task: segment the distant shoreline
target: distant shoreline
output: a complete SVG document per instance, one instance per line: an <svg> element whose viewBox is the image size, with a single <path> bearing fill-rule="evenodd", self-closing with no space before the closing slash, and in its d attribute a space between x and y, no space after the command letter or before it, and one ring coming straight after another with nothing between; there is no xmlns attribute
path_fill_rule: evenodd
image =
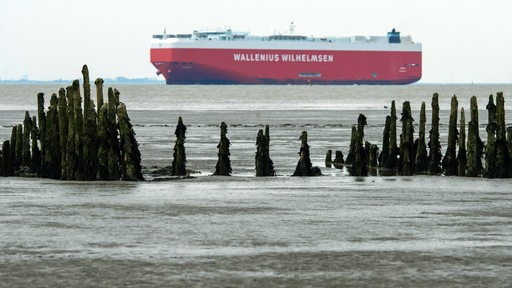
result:
<svg viewBox="0 0 512 288"><path fill-rule="evenodd" d="M103 78L104 82L108 83L125 84L165 84L165 80L162 80L150 78L133 78L118 77L114 78ZM0 84L68 84L73 81L68 79L44 80L32 80L20 79L18 80L0 80Z"/></svg>

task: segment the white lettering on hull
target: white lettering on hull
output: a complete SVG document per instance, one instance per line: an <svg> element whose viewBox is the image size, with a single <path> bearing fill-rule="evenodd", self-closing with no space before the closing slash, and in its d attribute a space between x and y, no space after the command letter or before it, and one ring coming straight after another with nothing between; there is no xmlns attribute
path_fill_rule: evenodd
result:
<svg viewBox="0 0 512 288"><path fill-rule="evenodd" d="M234 61L239 62L312 62L325 63L334 62L334 55L330 54L276 54L254 53L234 53L233 56Z"/></svg>

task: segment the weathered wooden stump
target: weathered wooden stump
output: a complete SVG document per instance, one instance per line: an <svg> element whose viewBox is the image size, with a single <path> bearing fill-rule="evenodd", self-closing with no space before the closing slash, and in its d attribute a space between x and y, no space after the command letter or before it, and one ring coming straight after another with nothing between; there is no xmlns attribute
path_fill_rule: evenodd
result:
<svg viewBox="0 0 512 288"><path fill-rule="evenodd" d="M379 167L383 168L389 157L389 146L390 136L391 116L389 115L387 116L386 117L385 124L383 134L382 147L383 147L381 152L379 155Z"/></svg>
<svg viewBox="0 0 512 288"><path fill-rule="evenodd" d="M1 175L6 177L11 176L13 175L11 153L10 142L11 141L7 140L3 142L1 154L2 154L1 165L2 173Z"/></svg>
<svg viewBox="0 0 512 288"><path fill-rule="evenodd" d="M31 163L31 153L30 136L32 128L32 120L28 111L25 112L25 117L23 123L23 133L22 146L23 144L22 151L22 166L29 167L30 167Z"/></svg>
<svg viewBox="0 0 512 288"><path fill-rule="evenodd" d="M265 125L265 134L262 129L260 129L257 136L256 143L257 149L255 157L256 173L256 177L267 176L275 176L275 172L274 168L273 163L270 157L270 151L269 146L270 140L269 129L269 125Z"/></svg>
<svg viewBox="0 0 512 288"><path fill-rule="evenodd" d="M46 138L45 142L47 143L43 159L42 171L41 175L46 178L57 179L61 179L61 162L60 155L61 157L60 144L59 132L58 103L58 99L55 93L51 95L50 104L46 117Z"/></svg>
<svg viewBox="0 0 512 288"><path fill-rule="evenodd" d="M465 124L465 115L464 108L461 108L461 115L460 122L459 137L458 141L459 149L457 155L458 168L457 175L460 176L466 176L467 162L466 137Z"/></svg>
<svg viewBox="0 0 512 288"><path fill-rule="evenodd" d="M466 175L471 177L475 177L481 175L483 169L482 164L483 147L484 147L483 143L479 135L479 128L478 111L477 98L474 96L472 96L470 102L470 120L468 124L468 131L467 154L467 171Z"/></svg>
<svg viewBox="0 0 512 288"><path fill-rule="evenodd" d="M119 126L121 157L121 179L127 181L136 181L143 180L141 161L141 154L138 147L138 144L135 138L135 133L126 109L126 105L122 102L117 106L117 111Z"/></svg>
<svg viewBox="0 0 512 288"><path fill-rule="evenodd" d="M109 171L108 174L109 180L119 180L121 177L120 166L120 152L117 126L116 115L117 108L116 101L116 97L113 89L109 87L108 90L108 101L107 105L108 111L108 168Z"/></svg>
<svg viewBox="0 0 512 288"><path fill-rule="evenodd" d="M490 167L486 171L486 176L493 178L509 178L511 175L510 168L510 156L508 143L506 137L505 108L503 92L498 92L496 96L495 116L495 132L494 147L488 148L487 151L491 151L494 155L495 158ZM488 136L488 146L492 145L492 136ZM490 126L489 134L494 128ZM486 153L486 160L488 155Z"/></svg>
<svg viewBox="0 0 512 288"><path fill-rule="evenodd" d="M325 163L325 167L327 168L331 168L332 166L333 161L332 160L332 150L330 149L328 150L327 150L326 154Z"/></svg>
<svg viewBox="0 0 512 288"><path fill-rule="evenodd" d="M486 107L488 111L488 124L486 128L487 134L487 142L485 148L486 148L485 153L485 161L486 165L485 169L484 176L490 178L494 178L496 170L496 133L497 129L496 112L497 108L494 102L493 95L490 95L488 103Z"/></svg>
<svg viewBox="0 0 512 288"><path fill-rule="evenodd" d="M67 179L66 165L68 132L68 121L66 91L63 87L59 90L58 103L58 118L59 136L60 158L60 168L61 166L60 176L63 181Z"/></svg>
<svg viewBox="0 0 512 288"><path fill-rule="evenodd" d="M181 115L178 120L177 126L175 130L176 140L174 148L173 159L171 169L171 176L184 176L187 174L186 167L186 158L185 149L184 145L186 137L186 127L183 123Z"/></svg>
<svg viewBox="0 0 512 288"><path fill-rule="evenodd" d="M230 142L226 135L227 135L227 126L225 122L222 122L220 126L220 140L217 146L218 150L218 160L215 169L214 175L225 176L230 176L232 171L230 159L230 153L229 149L230 145Z"/></svg>
<svg viewBox="0 0 512 288"><path fill-rule="evenodd" d="M442 156L441 149L439 129L439 110L438 93L434 93L431 104L432 108L432 126L430 132L430 139L428 143L429 151L429 165L428 170L429 174L434 175L442 173L441 164L441 160Z"/></svg>
<svg viewBox="0 0 512 288"><path fill-rule="evenodd" d="M110 180L109 171L109 130L108 109L107 104L103 104L99 111L98 118L98 127L97 134L98 148L98 166L96 179L101 180Z"/></svg>
<svg viewBox="0 0 512 288"><path fill-rule="evenodd" d="M409 100L403 103L402 115L401 119L402 125L402 133L400 139L400 162L399 168L400 174L406 176L410 176L414 173L415 163L414 161L415 159L416 150L414 146L414 131L413 122L414 120L412 116L411 108Z"/></svg>
<svg viewBox="0 0 512 288"><path fill-rule="evenodd" d="M320 169L317 167L313 168L311 163L309 150L309 146L307 142L307 132L303 131L299 139L301 141L301 145L299 153L299 160L297 164L296 168L292 176L316 176L321 175Z"/></svg>
<svg viewBox="0 0 512 288"><path fill-rule="evenodd" d="M458 166L456 154L456 145L458 137L457 125L458 105L458 101L456 96L454 95L451 100L450 118L449 123L448 135L447 150L442 162L442 166L446 176L450 176L457 175L458 170Z"/></svg>
<svg viewBox="0 0 512 288"><path fill-rule="evenodd" d="M84 180L95 180L97 175L98 163L98 159L97 157L98 153L97 146L98 148L97 137L97 114L94 102L91 98L91 91L88 68L85 64L82 69L83 79L84 98L83 117L83 160L84 158L83 176Z"/></svg>
<svg viewBox="0 0 512 288"><path fill-rule="evenodd" d="M420 112L419 135L417 143L417 148L415 164L415 173L424 173L428 172L428 154L426 144L426 107L425 102L422 102Z"/></svg>
<svg viewBox="0 0 512 288"><path fill-rule="evenodd" d="M345 163L343 153L341 150L337 150L336 152L335 150L335 158L333 163L334 167L338 169L342 169Z"/></svg>
<svg viewBox="0 0 512 288"><path fill-rule="evenodd" d="M364 140L364 126L367 126L366 116L362 114L359 114L358 119L356 138L354 142L355 144L355 155L354 162L349 170L352 176L368 176L368 157L366 153L365 147L363 146Z"/></svg>
<svg viewBox="0 0 512 288"><path fill-rule="evenodd" d="M387 155L387 159L382 156L383 166L381 163L381 167L388 169L394 170L398 169L399 163L399 159L398 159L400 152L397 143L397 132L396 123L397 119L396 112L396 105L394 99L391 104L391 112L389 126L389 142L388 140L389 145L387 148L383 145L383 149L388 149Z"/></svg>

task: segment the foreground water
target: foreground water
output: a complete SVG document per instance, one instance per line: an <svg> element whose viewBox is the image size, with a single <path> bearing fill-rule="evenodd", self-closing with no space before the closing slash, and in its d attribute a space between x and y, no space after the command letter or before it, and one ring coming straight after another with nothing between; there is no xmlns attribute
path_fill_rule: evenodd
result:
<svg viewBox="0 0 512 288"><path fill-rule="evenodd" d="M430 176L396 177L350 177L342 170L323 168L325 149L348 151L351 127L361 112L368 117L367 140L380 145L383 123L392 99L396 100L400 111L402 100L410 100L416 115L423 100L429 105L432 92L441 93L441 137L445 139L450 96L456 93L463 108L473 94L479 96L480 108L484 109L489 94L499 91L512 96L511 86L475 85L450 86L416 85L403 87L209 86L118 86L128 107L141 147L145 167L170 165L174 127L180 114L188 128L186 147L189 168L199 172L194 179L166 182L66 182L43 179L1 178L0 186L0 286L136 286L234 287L273 286L508 286L512 280L512 197L510 191L512 180ZM34 110L36 92L56 92L59 87L7 86L0 85L0 140L8 139L12 125L22 122L24 110ZM279 177L254 178L255 137L265 123L271 126L271 155ZM215 165L220 120L228 124L234 177L210 177ZM288 177L295 168L300 143L298 138L302 130L308 131L313 164L321 167L325 177L305 178ZM483 110L480 119L487 119ZM512 111L507 101L507 113Z"/></svg>

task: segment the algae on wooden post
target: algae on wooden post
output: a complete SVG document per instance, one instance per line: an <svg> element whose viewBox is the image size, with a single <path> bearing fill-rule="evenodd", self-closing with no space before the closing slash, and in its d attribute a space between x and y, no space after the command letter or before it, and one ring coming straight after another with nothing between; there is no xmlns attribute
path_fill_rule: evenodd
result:
<svg viewBox="0 0 512 288"><path fill-rule="evenodd" d="M405 176L409 176L414 173L415 163L415 156L416 152L414 148L414 132L413 121L410 103L409 101L405 101L403 104L401 123L402 121L402 131L400 145L400 174Z"/></svg>
<svg viewBox="0 0 512 288"><path fill-rule="evenodd" d="M332 160L332 150L330 149L328 149L326 153L325 162L325 167L327 168L331 168L332 166L333 161Z"/></svg>
<svg viewBox="0 0 512 288"><path fill-rule="evenodd" d="M22 153L22 166L29 167L31 166L31 156L30 147L31 149L30 140L31 140L30 136L32 128L32 120L28 111L25 112L25 117L23 122L24 130L23 128Z"/></svg>
<svg viewBox="0 0 512 288"><path fill-rule="evenodd" d="M75 151L75 117L74 92L72 87L68 86L66 89L67 95L66 94L68 106L67 107L68 132L67 142L65 167L62 168L65 172L65 179L70 180L76 180L74 171L77 166Z"/></svg>
<svg viewBox="0 0 512 288"><path fill-rule="evenodd" d="M44 110L44 93L38 93L37 95L38 109L38 138L40 142L41 148L41 158L44 158L46 146L46 138L45 134L46 128L46 116ZM45 159L41 159L42 162Z"/></svg>
<svg viewBox="0 0 512 288"><path fill-rule="evenodd" d="M357 129L356 125L353 125L351 129L351 138L349 146L349 151L345 160L345 164L349 165L353 165L355 161L355 157L356 153L355 151L356 149L357 133Z"/></svg>
<svg viewBox="0 0 512 288"><path fill-rule="evenodd" d="M94 180L96 177L98 165L97 154L97 114L95 109L94 102L91 98L88 67L84 65L82 70L83 78L84 99L83 128L83 155L84 163L83 174L84 180Z"/></svg>
<svg viewBox="0 0 512 288"><path fill-rule="evenodd" d="M171 170L171 176L184 176L187 174L186 167L186 160L185 147L184 145L186 137L186 127L183 123L181 115L178 119L178 123L175 131L176 139L174 149L172 165Z"/></svg>
<svg viewBox="0 0 512 288"><path fill-rule="evenodd" d="M429 163L428 168L429 174L438 174L442 172L441 165L441 160L442 156L441 149L439 129L439 106L438 97L439 97L438 93L434 93L431 104L432 108L432 126L430 132L430 139L428 143L429 151Z"/></svg>
<svg viewBox="0 0 512 288"><path fill-rule="evenodd" d="M109 168L108 179L111 180L118 180L121 178L119 164L120 154L117 125L116 118L116 111L117 109L114 91L110 86L108 89L108 137L109 141L108 148L108 170Z"/></svg>
<svg viewBox="0 0 512 288"><path fill-rule="evenodd" d="M484 147L483 143L479 135L479 128L478 111L477 98L474 96L472 96L470 102L470 120L468 124L468 131L467 154L467 171L466 175L471 177L475 177L481 174L483 169L482 164L483 147Z"/></svg>
<svg viewBox="0 0 512 288"><path fill-rule="evenodd" d="M36 116L32 116L31 138L31 149L32 153L30 168L30 172L34 174L36 174L40 173L40 170L42 162L41 156L41 152L38 145L38 130Z"/></svg>
<svg viewBox="0 0 512 288"><path fill-rule="evenodd" d="M460 121L459 138L458 140L459 148L457 156L458 168L457 176L465 176L466 174L467 161L466 142L465 121L465 115L464 108L461 108L461 117Z"/></svg>
<svg viewBox="0 0 512 288"><path fill-rule="evenodd" d="M341 150L337 150L336 152L335 150L335 158L333 164L335 168L339 169L343 168L344 164L345 164L343 152Z"/></svg>
<svg viewBox="0 0 512 288"><path fill-rule="evenodd" d="M416 161L415 166L416 173L424 173L428 171L428 156L426 144L426 126L425 128L426 120L426 108L425 102L422 102L420 113L419 133L419 137L417 143Z"/></svg>
<svg viewBox="0 0 512 288"><path fill-rule="evenodd" d="M387 117L386 115L385 125L383 133L382 147L382 151L381 152L378 159L379 163L379 167L385 167L386 162L389 157L389 147L390 135L391 117L389 114Z"/></svg>
<svg viewBox="0 0 512 288"><path fill-rule="evenodd" d="M496 169L496 133L497 129L496 114L496 106L494 103L493 95L490 95L488 103L486 107L488 111L488 124L486 128L487 134L487 141L485 155L486 164L484 176L490 178L494 178L494 173Z"/></svg>
<svg viewBox="0 0 512 288"><path fill-rule="evenodd" d="M296 168L292 176L313 176L313 172L312 165L310 158L309 146L307 142L307 132L305 131L304 130L299 138L300 141L301 139L301 145L299 153L299 160L297 164Z"/></svg>
<svg viewBox="0 0 512 288"><path fill-rule="evenodd" d="M266 125L265 130L265 134L261 128L258 133L256 142L257 150L255 157L256 172L256 176L260 177L261 176L275 176L275 173L272 160L270 159L269 148L270 135L269 134L269 125Z"/></svg>
<svg viewBox="0 0 512 288"><path fill-rule="evenodd" d="M458 137L457 125L458 105L458 101L456 96L454 95L451 100L451 104L449 126L448 133L447 150L442 162L442 166L445 172L445 175L448 176L457 175L458 170L458 166L456 154L456 145Z"/></svg>
<svg viewBox="0 0 512 288"><path fill-rule="evenodd" d="M54 179L58 179L61 178L60 143L58 122L59 124L58 111L58 99L55 93L51 95L50 105L47 113L46 124L46 147L43 159L42 172L42 177Z"/></svg>
<svg viewBox="0 0 512 288"><path fill-rule="evenodd" d="M230 147L230 142L226 135L227 133L227 126L225 122L222 122L220 126L220 140L217 146L218 150L218 160L215 169L214 175L226 176L230 176L232 171L230 160L229 155L230 157L229 145Z"/></svg>
<svg viewBox="0 0 512 288"><path fill-rule="evenodd" d="M14 145L15 151L15 172L19 173L20 169L22 166L22 161L23 141L23 128L21 124L15 125L16 129L15 146Z"/></svg>
<svg viewBox="0 0 512 288"><path fill-rule="evenodd" d="M2 171L2 176L12 176L12 170L11 151L10 144L9 140L7 140L3 142L2 149L2 157L1 161Z"/></svg>
<svg viewBox="0 0 512 288"><path fill-rule="evenodd" d="M511 176L510 167L510 157L508 143L506 137L505 107L505 100L502 92L498 92L496 96L496 122L497 126L496 137L496 142L495 153L496 153L494 177L499 178L508 178Z"/></svg>
<svg viewBox="0 0 512 288"><path fill-rule="evenodd" d="M141 162L141 156L135 136L135 132L128 116L125 104L121 102L118 106L117 111L119 126L120 139L121 157L121 170L122 180L129 181L138 181L143 180Z"/></svg>
<svg viewBox="0 0 512 288"><path fill-rule="evenodd" d="M83 120L82 99L81 95L80 90L79 80L74 80L72 85L74 101L73 100L74 108L74 126L75 134L74 132L75 140L75 157L76 165L74 168L75 180L85 180L84 173L84 157L83 152L84 148L83 137L83 127L84 129Z"/></svg>
<svg viewBox="0 0 512 288"><path fill-rule="evenodd" d="M366 116L362 114L359 114L358 119L357 131L355 137L354 146L355 154L354 161L350 170L353 177L354 176L368 176L368 159L364 145L363 146L364 140L364 126L367 126Z"/></svg>
<svg viewBox="0 0 512 288"><path fill-rule="evenodd" d="M104 103L103 88L103 84L104 82L102 78L97 78L94 83L95 83L96 88L97 102L96 104L98 105L97 108L97 114L99 115L101 109Z"/></svg>
<svg viewBox="0 0 512 288"><path fill-rule="evenodd" d="M61 170L60 174L62 180L67 180L66 165L68 133L68 115L67 108L66 91L64 88L60 88L59 92L58 101L58 116L59 134L60 156L60 162Z"/></svg>
<svg viewBox="0 0 512 288"><path fill-rule="evenodd" d="M98 120L97 138L98 144L98 166L96 179L101 180L109 180L109 171L108 167L109 163L109 137L108 130L109 132L108 109L107 104L103 104L99 111Z"/></svg>

